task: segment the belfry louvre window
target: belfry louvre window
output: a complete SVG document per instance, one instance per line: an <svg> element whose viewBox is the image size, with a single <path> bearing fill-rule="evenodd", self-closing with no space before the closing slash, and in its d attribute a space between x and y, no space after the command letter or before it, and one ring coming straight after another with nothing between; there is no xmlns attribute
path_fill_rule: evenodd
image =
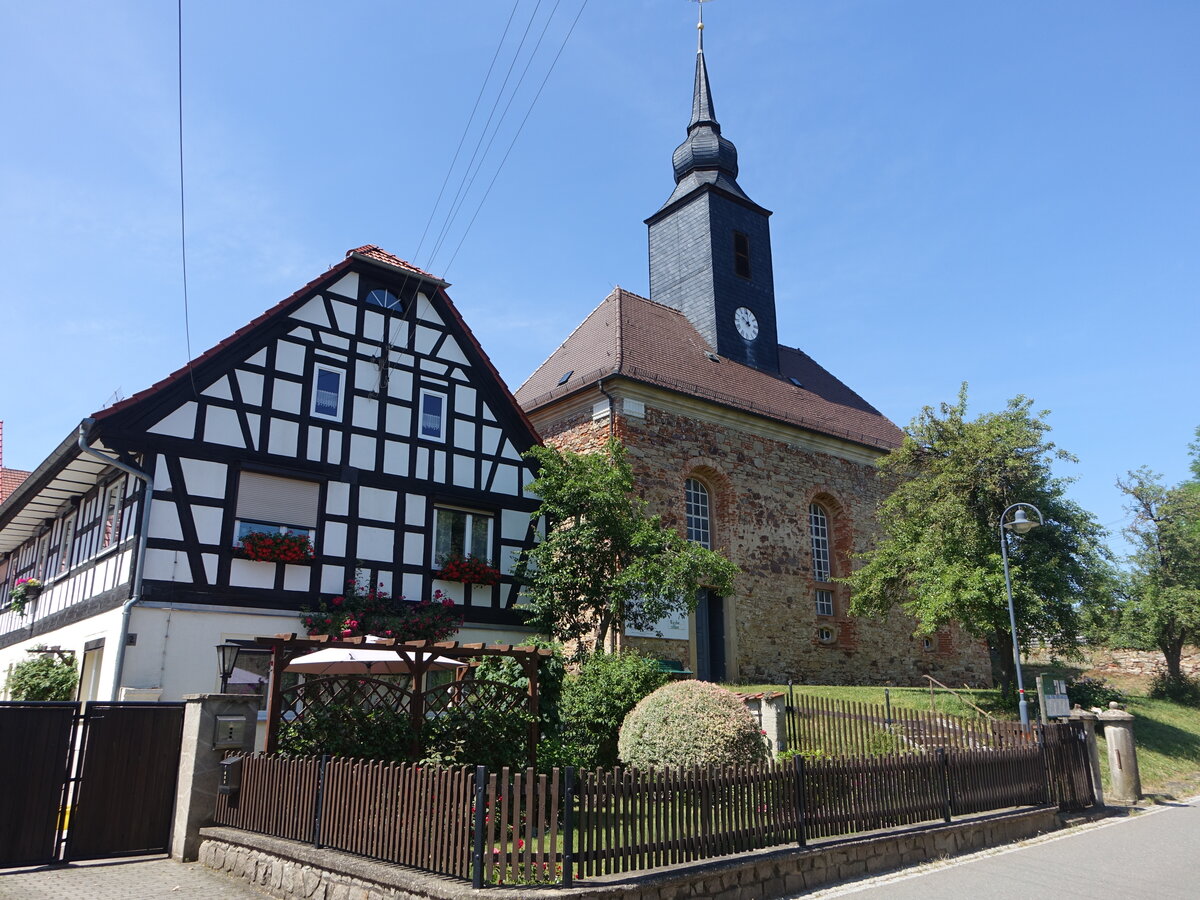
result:
<svg viewBox="0 0 1200 900"><path fill-rule="evenodd" d="M707 549L711 549L711 512L709 492L703 484L695 479L687 479L685 483L685 499L686 533L687 539Z"/></svg>
<svg viewBox="0 0 1200 900"><path fill-rule="evenodd" d="M737 275L747 279L751 277L750 243L747 235L739 232L733 232L734 254L734 268Z"/></svg>
<svg viewBox="0 0 1200 900"><path fill-rule="evenodd" d="M236 512L235 545L239 545L246 534L253 532L276 534L302 534L312 538L318 521L320 485L314 482L244 471L240 475Z"/></svg>

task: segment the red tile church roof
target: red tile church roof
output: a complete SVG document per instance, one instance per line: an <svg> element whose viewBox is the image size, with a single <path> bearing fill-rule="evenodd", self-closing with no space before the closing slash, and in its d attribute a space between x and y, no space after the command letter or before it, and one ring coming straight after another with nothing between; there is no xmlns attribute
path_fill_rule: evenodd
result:
<svg viewBox="0 0 1200 900"><path fill-rule="evenodd" d="M719 357L680 311L617 288L595 309L515 393L518 401L529 413L607 377L617 375L827 435L886 450L898 445L903 432L872 406L801 350L780 346L780 377ZM574 373L564 384L557 383L568 370Z"/></svg>

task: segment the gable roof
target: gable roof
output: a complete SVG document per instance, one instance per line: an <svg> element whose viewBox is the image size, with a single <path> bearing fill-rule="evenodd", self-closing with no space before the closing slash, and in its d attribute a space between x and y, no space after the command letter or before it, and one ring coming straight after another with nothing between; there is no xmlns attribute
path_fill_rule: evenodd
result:
<svg viewBox="0 0 1200 900"><path fill-rule="evenodd" d="M871 405L801 350L779 346L781 378L716 355L683 313L617 287L515 393L518 401L528 411L537 410L606 378L617 375L822 434L830 435L884 451L900 444L903 432ZM574 374L560 385L560 378L571 370Z"/></svg>
<svg viewBox="0 0 1200 900"><path fill-rule="evenodd" d="M0 503L7 499L13 492L31 473L27 471L5 468L0 468Z"/></svg>

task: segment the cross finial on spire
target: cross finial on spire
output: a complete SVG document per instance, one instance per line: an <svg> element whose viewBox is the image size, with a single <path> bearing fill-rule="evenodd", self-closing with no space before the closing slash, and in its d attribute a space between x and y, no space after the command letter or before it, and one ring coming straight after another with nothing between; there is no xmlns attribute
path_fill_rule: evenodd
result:
<svg viewBox="0 0 1200 900"><path fill-rule="evenodd" d="M699 18L697 26L698 36L698 53L703 53L703 32L704 28L703 17L703 4L706 2L711 2L711 0L692 0L698 4Z"/></svg>

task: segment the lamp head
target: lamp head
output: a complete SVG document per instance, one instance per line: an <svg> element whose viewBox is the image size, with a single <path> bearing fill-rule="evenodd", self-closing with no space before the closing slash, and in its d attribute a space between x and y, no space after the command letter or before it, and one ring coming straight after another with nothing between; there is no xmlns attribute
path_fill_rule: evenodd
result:
<svg viewBox="0 0 1200 900"><path fill-rule="evenodd" d="M225 643L215 647L218 655L220 675L224 678L228 678L232 675L241 648L236 644Z"/></svg>
<svg viewBox="0 0 1200 900"><path fill-rule="evenodd" d="M1019 535L1023 535L1037 527L1040 523L1027 518L1024 508L1017 508L1014 513L1013 519L1010 523L1005 523L1004 527L1009 530Z"/></svg>

